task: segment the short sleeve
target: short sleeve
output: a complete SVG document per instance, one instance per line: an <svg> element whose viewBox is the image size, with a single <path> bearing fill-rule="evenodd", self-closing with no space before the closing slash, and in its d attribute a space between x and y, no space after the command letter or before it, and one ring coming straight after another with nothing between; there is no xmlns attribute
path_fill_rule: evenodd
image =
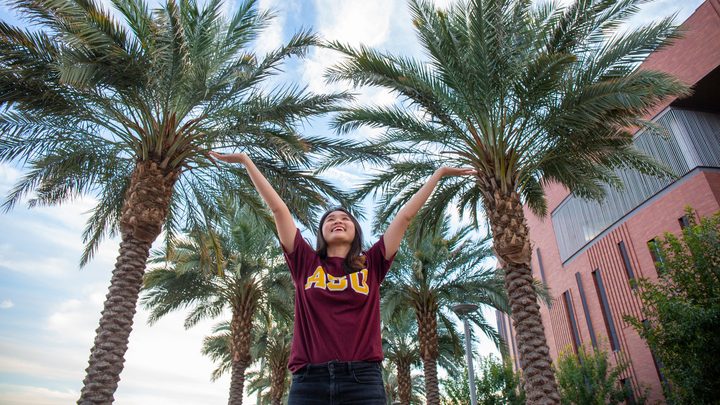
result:
<svg viewBox="0 0 720 405"><path fill-rule="evenodd" d="M394 254L389 260L385 259L385 253L384 236L381 236L379 240L369 249L365 253L367 260L367 270L377 272L379 282L382 282L390 268L395 257Z"/></svg>
<svg viewBox="0 0 720 405"><path fill-rule="evenodd" d="M311 267L317 255L316 253L304 239L299 229L297 229L294 241L294 249L292 253L288 253L286 247L281 244L284 254L284 256L290 270L293 280L303 276L302 275L303 270Z"/></svg>

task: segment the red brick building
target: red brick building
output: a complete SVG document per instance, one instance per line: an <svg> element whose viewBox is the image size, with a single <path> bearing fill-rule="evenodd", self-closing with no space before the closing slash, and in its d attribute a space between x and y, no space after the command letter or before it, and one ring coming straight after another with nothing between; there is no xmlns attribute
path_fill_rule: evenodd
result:
<svg viewBox="0 0 720 405"><path fill-rule="evenodd" d="M540 307L551 356L556 359L561 351L596 346L605 350L616 360L626 360L630 366L620 382L632 386L637 396L643 386L650 388L650 402L663 399L661 385L662 374L647 345L622 318L629 314L641 318L641 304L633 293L630 281L636 278L657 276L648 242L668 231L678 233L686 222L684 208L690 204L702 217L720 210L720 0L707 0L681 25L685 36L671 46L650 55L640 68L668 71L694 87L693 95L684 99L667 100L647 117L667 128L670 136L662 138L641 130L635 136L635 146L671 167L678 179L661 181L630 172L619 172L625 183L624 191L610 190L607 199L600 203L581 200L557 184L546 187L549 215L541 220L526 209L533 250L532 266L535 277L546 281L555 299L552 308ZM515 340L507 316L498 315L499 330L508 342L511 356L517 368Z"/></svg>

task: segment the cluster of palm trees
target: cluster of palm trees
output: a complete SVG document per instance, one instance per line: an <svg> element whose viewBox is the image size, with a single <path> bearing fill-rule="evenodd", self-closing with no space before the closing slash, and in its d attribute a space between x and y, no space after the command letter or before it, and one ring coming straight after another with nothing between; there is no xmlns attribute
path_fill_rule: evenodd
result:
<svg viewBox="0 0 720 405"><path fill-rule="evenodd" d="M287 393L288 368L293 318L293 286L273 230L248 210L226 207L224 219L217 228L196 229L185 238L174 240L168 248L151 254L149 271L145 274L141 302L149 311L151 324L172 311L180 309L188 310L185 327L191 327L206 318L230 317L230 322L221 322L204 342L203 352L219 364L212 376L213 381L228 371L231 375L229 404L242 404L244 389L259 396L261 403L280 404ZM446 220L438 231L405 242L381 290L384 325L383 336L384 348L395 386L386 388L403 404L409 404L413 395L425 397L430 404L440 401L437 374L438 365L452 375L462 372L463 345L455 326L457 321L449 310L449 304L459 299L508 311L500 273L488 264L491 254L487 238L478 240L470 237L470 226L451 233ZM496 332L479 314L470 317L480 330L499 344ZM411 371L422 363L425 381L413 391ZM249 385L245 387L245 377L249 376ZM257 367L246 372L253 362Z"/></svg>
<svg viewBox="0 0 720 405"><path fill-rule="evenodd" d="M243 169L217 166L207 155L211 150L236 149L248 154L280 193L300 223L308 227L328 200L353 208L358 196L380 192L377 223L385 223L439 165L471 166L478 171L476 178L446 178L420 214L418 234L440 234L445 210L452 205L469 214L476 228L485 214L492 233L494 253L504 269L504 284L515 329L528 402L559 403L530 268L531 251L523 207L545 216L544 185L554 181L587 198L603 198L603 184L620 185L613 169L624 166L660 176L668 172L632 147L630 127L647 124L639 118L661 99L686 92L686 87L665 73L637 69L638 63L677 34L669 18L623 32L618 27L638 10L639 0L576 0L565 7L556 2L536 5L530 0L460 0L443 10L426 0L410 0L412 21L426 57L419 59L323 40L308 31L296 33L281 48L260 57L248 49L273 16L257 7L256 0L242 0L231 14L223 15L221 1L168 0L152 11L144 0L112 0L113 14L97 0L13 0L12 7L29 23L19 27L0 21L0 161L22 165L27 171L3 203L8 210L28 196L30 206L57 204L88 193L98 199L83 236L87 245L80 263L88 262L104 237L119 236L122 242L78 403L113 403L152 242L164 231L166 248L152 259L182 268L184 261L215 265L214 277L196 278L183 293L198 298L188 324L203 316L214 316L226 306L233 314L229 326L233 383L241 386L251 357L253 311L267 312L265 329L283 318L264 305L274 299L260 288L267 281L258 275L238 287L230 283L258 262L234 248L233 229L223 226L223 207L230 206L251 214L259 224L270 220ZM300 57L317 44L337 50L346 58L327 72L327 80L388 89L398 95L398 103L386 107L350 105L350 93L313 94L296 85L269 87L268 80L288 57ZM389 279L387 288L403 289L402 299L412 300L426 380L434 380L446 296L430 292L443 286L454 292L455 284L427 276L422 249L414 263L418 271ZM332 127L341 135L365 125L384 129L384 136L367 143L299 134L300 122L333 111ZM355 162L383 168L353 195L338 189L313 170ZM190 272L165 274L160 270L147 281L183 282ZM157 317L174 306L158 292ZM405 276L417 273L425 285L411 288ZM434 403L437 392L427 388L428 403ZM233 301L228 291L243 290ZM481 297L496 304L496 294ZM397 383L407 392L407 381Z"/></svg>

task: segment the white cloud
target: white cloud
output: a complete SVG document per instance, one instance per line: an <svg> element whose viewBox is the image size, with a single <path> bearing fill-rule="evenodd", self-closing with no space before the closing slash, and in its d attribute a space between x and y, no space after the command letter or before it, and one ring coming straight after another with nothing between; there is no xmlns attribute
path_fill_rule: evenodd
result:
<svg viewBox="0 0 720 405"><path fill-rule="evenodd" d="M0 309L9 309L15 306L12 300L8 299L6 299L1 302L0 303Z"/></svg>
<svg viewBox="0 0 720 405"><path fill-rule="evenodd" d="M89 346L92 342L95 335L94 331L97 325L107 290L107 286L98 284L93 289L94 291L79 298L72 298L62 302L57 305L57 309L52 312L47 319L46 328L48 332L57 334L58 338L62 342L77 343L82 346ZM83 289L87 290L88 286Z"/></svg>
<svg viewBox="0 0 720 405"><path fill-rule="evenodd" d="M261 57L269 52L279 48L283 42L284 28L286 24L288 10L293 8L293 3L289 1L285 3L275 0L260 0L258 4L259 10L265 11L269 10L274 13L275 17L271 22L269 27L262 31L254 47L257 54Z"/></svg>
<svg viewBox="0 0 720 405"><path fill-rule="evenodd" d="M77 268L77 265L75 265L65 258L57 257L23 258L13 258L0 251L0 266L8 269L12 271L18 272L36 277L46 277L59 278L64 276L68 269Z"/></svg>
<svg viewBox="0 0 720 405"><path fill-rule="evenodd" d="M341 1L329 0L315 0L316 17L315 26L319 34L326 40L338 41L353 46L365 45L371 47L377 47L384 44L390 39L391 27L390 22L400 7L406 7L401 1L393 1L345 0ZM338 63L342 58L339 53L323 48L316 48L304 62L303 81L308 84L310 90L316 92L347 90L348 86L343 84L327 85L323 78L326 69Z"/></svg>
<svg viewBox="0 0 720 405"><path fill-rule="evenodd" d="M316 26L323 37L336 40L354 45L364 44L370 46L377 46L387 41L391 26L390 22L396 8L402 2L394 1L345 0L341 1L331 0L315 0L315 7L317 15Z"/></svg>
<svg viewBox="0 0 720 405"><path fill-rule="evenodd" d="M0 403L11 405L62 405L75 402L79 396L79 393L70 390L64 391L53 390L43 387L23 385L5 384L0 384Z"/></svg>
<svg viewBox="0 0 720 405"><path fill-rule="evenodd" d="M117 403L128 404L220 404L226 402L229 388L229 375L214 383L210 382L210 375L215 366L209 358L203 356L200 351L204 336L208 335L216 321L206 320L186 332L182 326L185 315L182 311L168 315L152 327L147 324L148 312L138 307L131 335L121 382L115 396ZM68 403L68 396L76 400L87 363L88 353L93 341L97 324L104 299L105 287L96 285L81 287L81 294L58 304L41 325L43 330L30 341L17 341L7 338L0 340L0 373L12 374L18 378L39 377L56 381L66 386L67 390L60 393L49 389L28 387L13 388L16 393L0 396L0 403L46 403L50 404ZM32 398L34 402L14 402L19 397Z"/></svg>
<svg viewBox="0 0 720 405"><path fill-rule="evenodd" d="M0 191L4 196L7 192L20 178L21 172L14 167L5 163L0 163Z"/></svg>

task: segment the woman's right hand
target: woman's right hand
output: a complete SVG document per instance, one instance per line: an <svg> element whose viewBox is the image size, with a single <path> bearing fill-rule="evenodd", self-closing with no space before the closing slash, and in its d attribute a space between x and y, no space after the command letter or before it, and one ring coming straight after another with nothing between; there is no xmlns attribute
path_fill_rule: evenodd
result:
<svg viewBox="0 0 720 405"><path fill-rule="evenodd" d="M210 151L209 154L211 158L225 162L230 163L236 163L245 164L249 161L249 157L244 153L223 154L214 151Z"/></svg>

